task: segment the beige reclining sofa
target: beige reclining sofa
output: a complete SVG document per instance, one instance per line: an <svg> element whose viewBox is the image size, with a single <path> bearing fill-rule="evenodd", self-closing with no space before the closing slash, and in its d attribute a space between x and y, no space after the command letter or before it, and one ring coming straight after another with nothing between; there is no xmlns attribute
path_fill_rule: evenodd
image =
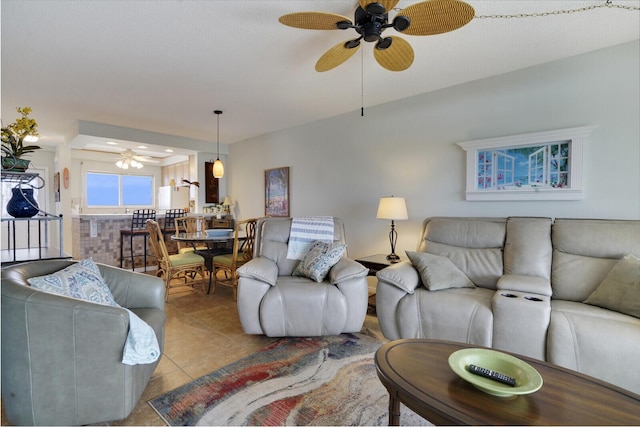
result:
<svg viewBox="0 0 640 427"><path fill-rule="evenodd" d="M449 340L491 347L543 360L587 374L640 394L640 369L635 368L640 357L640 294L637 285L639 270L636 257L640 257L640 221L533 218L473 218L439 217L426 219L423 223L417 251L408 253L415 262L403 261L377 273L377 313L383 334L389 339L422 338ZM628 286L624 296L624 289L612 285L621 274L636 284ZM596 298L592 295L597 288L600 295Z"/></svg>

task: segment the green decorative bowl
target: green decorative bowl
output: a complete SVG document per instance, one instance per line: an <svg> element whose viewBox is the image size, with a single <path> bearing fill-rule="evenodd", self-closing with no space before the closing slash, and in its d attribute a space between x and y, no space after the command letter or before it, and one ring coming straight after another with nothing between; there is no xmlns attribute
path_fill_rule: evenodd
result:
<svg viewBox="0 0 640 427"><path fill-rule="evenodd" d="M503 397L533 393L541 388L543 380L540 374L529 364L515 357L495 350L472 348L459 350L451 354L448 360L449 365L456 374L483 392L496 396ZM471 364L482 367L514 377L517 383L514 387L470 373L466 368Z"/></svg>

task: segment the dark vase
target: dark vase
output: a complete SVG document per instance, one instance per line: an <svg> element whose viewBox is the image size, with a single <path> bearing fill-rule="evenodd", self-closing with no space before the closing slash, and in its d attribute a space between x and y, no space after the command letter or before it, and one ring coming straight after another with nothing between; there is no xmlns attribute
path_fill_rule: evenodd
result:
<svg viewBox="0 0 640 427"><path fill-rule="evenodd" d="M39 211L38 205L33 196L33 189L29 188L28 189L12 188L12 197L7 204L6 210L8 214L15 218L30 218L37 214Z"/></svg>

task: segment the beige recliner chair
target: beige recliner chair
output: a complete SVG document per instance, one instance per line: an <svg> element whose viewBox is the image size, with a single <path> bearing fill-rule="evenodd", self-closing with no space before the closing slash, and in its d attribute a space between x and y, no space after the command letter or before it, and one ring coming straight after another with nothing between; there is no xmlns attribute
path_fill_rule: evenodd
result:
<svg viewBox="0 0 640 427"><path fill-rule="evenodd" d="M50 274L69 266L73 261L56 260L24 263L3 268L1 274L1 314L2 400L9 422L14 425L82 425L124 419L129 415L137 403L160 359L150 364L128 365L121 363L123 351L129 328L129 313L121 307L102 305L43 292L28 285L27 278ZM164 283L155 277L98 264L101 274L118 304L129 309L153 328L162 352L164 340Z"/></svg>
<svg viewBox="0 0 640 427"><path fill-rule="evenodd" d="M239 279L237 300L240 319L244 332L250 334L262 334L273 337L286 336L311 336L334 335L347 332L357 332L361 330L366 315L368 303L367 269L356 261L349 259L345 253L337 264L332 267L327 276L321 283L304 277L292 276L292 272L300 261L286 258L292 220L288 218L261 218L257 224L253 259L238 269ZM344 225L340 219L334 217L334 240L346 244Z"/></svg>

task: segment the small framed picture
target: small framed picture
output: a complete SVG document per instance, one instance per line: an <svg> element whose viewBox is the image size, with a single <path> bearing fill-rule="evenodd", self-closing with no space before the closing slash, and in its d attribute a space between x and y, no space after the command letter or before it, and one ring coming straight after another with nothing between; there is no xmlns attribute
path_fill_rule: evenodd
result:
<svg viewBox="0 0 640 427"><path fill-rule="evenodd" d="M265 170L265 215L275 217L290 217L289 202L289 167L282 167L273 169Z"/></svg>

